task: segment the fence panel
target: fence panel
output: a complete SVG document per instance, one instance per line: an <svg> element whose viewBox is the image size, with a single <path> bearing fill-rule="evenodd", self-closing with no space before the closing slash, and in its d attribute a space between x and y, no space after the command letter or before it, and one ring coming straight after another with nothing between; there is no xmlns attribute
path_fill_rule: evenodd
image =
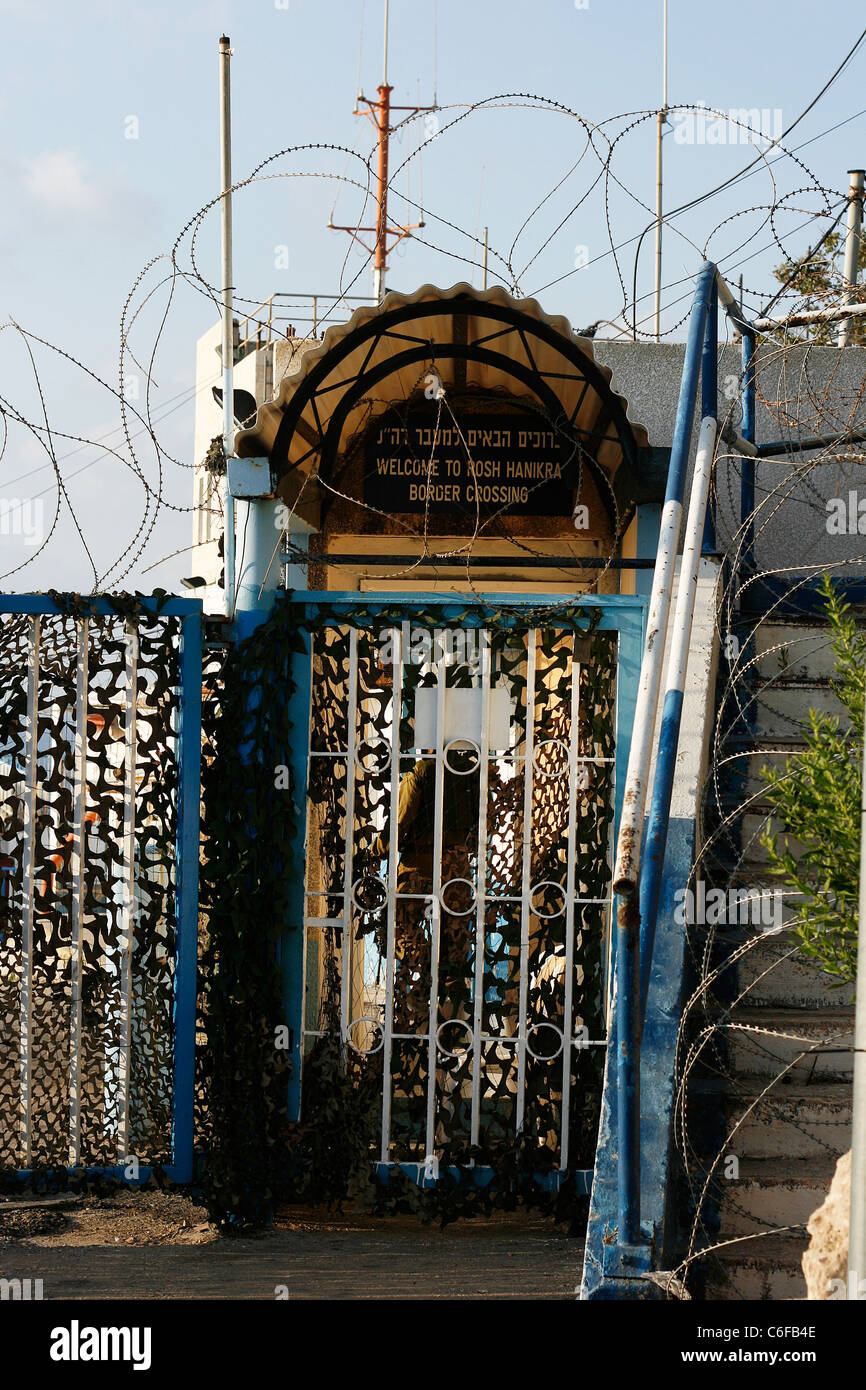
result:
<svg viewBox="0 0 866 1390"><path fill-rule="evenodd" d="M197 918L201 650L201 608L197 601L33 595L0 597L0 957L0 1168L23 1173L46 1166L95 1169L142 1181L158 1163L177 1181L192 1175L192 1093Z"/></svg>

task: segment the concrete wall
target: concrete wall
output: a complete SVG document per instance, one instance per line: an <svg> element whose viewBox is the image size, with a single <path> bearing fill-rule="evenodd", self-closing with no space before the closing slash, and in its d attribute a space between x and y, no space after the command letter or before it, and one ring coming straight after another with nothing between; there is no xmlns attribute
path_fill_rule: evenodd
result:
<svg viewBox="0 0 866 1390"><path fill-rule="evenodd" d="M866 431L866 349L775 345L764 341L758 351L756 438L759 443L845 431L853 426ZM866 471L861 461L832 460L809 470L805 465L814 455L804 454L759 462L756 471L756 504L760 507L767 493L785 483L785 497L777 508L778 495L757 514L755 558L761 568L836 564L863 557L863 536L828 534L826 500L858 487L866 501ZM685 349L684 345L595 340L595 358L613 371L613 387L628 399L630 417L644 424L651 445L667 447L671 445ZM726 545L739 527L740 458L733 458L718 467L718 527L720 542ZM719 364L719 419L729 418L739 428L740 414L738 401L727 399L726 390L736 396L741 369L739 346L721 349ZM691 451L694 457L699 420L696 412ZM854 457L862 455L863 445L854 447Z"/></svg>

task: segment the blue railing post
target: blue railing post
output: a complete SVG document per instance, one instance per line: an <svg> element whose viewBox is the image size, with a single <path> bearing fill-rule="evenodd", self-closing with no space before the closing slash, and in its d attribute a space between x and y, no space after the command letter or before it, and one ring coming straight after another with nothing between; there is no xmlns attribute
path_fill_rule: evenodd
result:
<svg viewBox="0 0 866 1390"><path fill-rule="evenodd" d="M718 418L718 314L719 304L718 279L716 277L708 311L702 355L701 380L701 419ZM703 536L702 554L710 555L716 552L716 538L715 515L711 497L707 505Z"/></svg>
<svg viewBox="0 0 866 1390"><path fill-rule="evenodd" d="M639 958L638 951L639 919L637 902L633 894L620 898L617 913L616 954L617 1087L619 1159L618 1174L618 1244L637 1245L640 1235L640 1106L639 1073L640 1024L638 1007L639 987Z"/></svg>
<svg viewBox="0 0 866 1390"><path fill-rule="evenodd" d="M673 579L682 515L682 503L708 311L716 289L716 266L706 263L698 276L685 353L649 613L612 888L620 900L616 918L617 1133L619 1153L618 1174L618 1248L640 1244L640 996L639 915L636 898L645 805Z"/></svg>
<svg viewBox="0 0 866 1390"><path fill-rule="evenodd" d="M742 532L742 560L741 569L747 581L754 568L754 544L755 462L754 458L743 456L741 463L741 490L740 513ZM741 391L742 419L741 432L744 439L751 443L755 441L755 368L754 364L755 342L754 333L744 328L742 332L742 376Z"/></svg>
<svg viewBox="0 0 866 1390"><path fill-rule="evenodd" d="M714 281L705 329L702 368L702 419L685 536L674 626L647 832L640 868L640 1027L645 1017L673 787L682 716L691 628L701 551L706 548L706 525L709 517L708 498L717 431L717 325L718 289Z"/></svg>

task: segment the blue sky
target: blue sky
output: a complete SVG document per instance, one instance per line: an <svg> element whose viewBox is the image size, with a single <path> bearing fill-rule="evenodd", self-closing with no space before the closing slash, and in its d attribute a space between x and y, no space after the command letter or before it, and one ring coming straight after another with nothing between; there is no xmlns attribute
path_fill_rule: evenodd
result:
<svg viewBox="0 0 866 1390"><path fill-rule="evenodd" d="M316 143L370 152L370 127L352 114L360 64L362 86L371 93L381 75L382 0L249 0L243 4L146 4L0 0L3 23L0 146L4 194L0 216L0 322L15 321L115 384L122 308L144 265L169 251L181 230L217 192L217 45L221 31L232 38L235 179L281 148ZM608 237L621 244L620 268L630 298L635 244L654 199L654 122L639 121L615 146L607 190L581 123L565 113L493 104L448 127L469 105L503 93L537 93L598 124L659 104L661 0L534 0L392 0L389 72L395 103L432 103L435 77L441 132L410 164L408 194L419 201L422 178L427 242L406 242L391 261L389 287L410 290L429 279L446 285L473 275L474 237L488 224L494 271L530 212L563 180L522 233L512 259L520 289L580 327L599 319L618 322L624 298ZM814 234L810 214L841 197L847 168L866 163L865 47L789 139L811 172L782 159L675 223L694 243L666 233L664 325L676 339L688 283L715 224L731 218L710 241L709 253L743 277L754 306L773 290L772 268L780 259L765 209L781 200L776 232L801 251ZM670 1L669 102L767 110L786 127L817 93L859 33L862 10L850 1L730 0L722 7ZM273 161L264 180L235 195L236 287L252 306L276 290L327 292L361 272L354 292L369 292L371 277L347 238L325 227L336 196L335 221L350 222L360 214L359 192L337 180L364 166L344 153L321 148ZM119 459L60 435L102 438L123 453L117 401L72 364L31 342L71 500L100 574L136 541L144 505L141 485ZM153 362L151 395L161 444L179 463L164 463L163 494L174 507L189 505L195 339L215 318L204 287L158 285L169 264L162 259L141 280L133 305L151 291L128 340L140 363ZM749 163L749 144L683 143L671 132L665 140L665 201L668 208L697 196ZM63 506L53 538L35 563L0 582L6 588L90 588L93 574L72 518ZM159 516L133 569L113 568L106 587L174 587L190 567L182 556L144 574L145 567L189 541L189 514L167 510ZM55 507L52 471L33 433L13 424L0 465L0 497L42 497L49 524ZM12 327L0 334L0 392L28 420L41 422L41 404L25 342ZM205 281L218 283L218 224L214 210L197 233L196 262ZM425 128L419 119L394 145L392 169L416 149ZM0 535L4 570L33 554L19 536ZM646 239L638 273L639 295L649 293L652 237ZM156 486L156 456L139 442L138 465ZM629 121L603 126L612 139ZM190 270L188 236L179 263Z"/></svg>

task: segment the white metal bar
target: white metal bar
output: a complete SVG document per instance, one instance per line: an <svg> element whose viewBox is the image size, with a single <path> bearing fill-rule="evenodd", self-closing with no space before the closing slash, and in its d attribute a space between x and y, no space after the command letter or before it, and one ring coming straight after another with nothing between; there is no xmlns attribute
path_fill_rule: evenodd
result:
<svg viewBox="0 0 866 1390"><path fill-rule="evenodd" d="M527 633L525 738L521 892L521 932L519 966L518 1065L515 1127L518 1134L522 1127L525 1109L525 1087L528 1010L529 931L530 921L532 822L532 804L534 772L535 692L538 630L534 628Z"/></svg>
<svg viewBox="0 0 866 1390"><path fill-rule="evenodd" d="M119 966L121 995L120 1024L120 1044L118 1074L118 1162L125 1162L129 1157L129 1120L132 1042L132 978L136 908L135 819L136 801L137 689L139 646L137 623L131 618L126 625L126 723L125 732L123 858L124 875Z"/></svg>
<svg viewBox="0 0 866 1390"><path fill-rule="evenodd" d="M20 1102L22 1145L25 1167L31 1167L32 1037L32 977L33 955L34 877L36 851L36 810L38 779L38 693L41 629L41 617L35 614L30 621L30 647L27 682L26 730L24 748L25 789L24 804L24 837L22 871L22 922L20 1024Z"/></svg>
<svg viewBox="0 0 866 1390"><path fill-rule="evenodd" d="M634 716L613 883L614 893L633 893L637 885L641 843L656 714L659 698L663 657L671 597L671 590L682 516L682 502L674 498L665 502L662 513L647 628Z"/></svg>
<svg viewBox="0 0 866 1390"><path fill-rule="evenodd" d="M434 649L440 653L436 664L437 687L435 761L434 831L431 894L430 944L430 991L428 1021L428 1071L426 1127L426 1158L435 1155L435 1124L437 1068L437 1035L440 935L441 923L440 900L442 864L442 829L444 798L444 745L446 684L446 659L439 636L439 629L434 629Z"/></svg>
<svg viewBox="0 0 866 1390"><path fill-rule="evenodd" d="M859 254L861 243L861 230L863 210L864 170L848 170L850 180L845 249L844 274L846 288L843 297L843 303L848 305L852 302L858 276ZM844 347L848 344L850 329L850 321L846 318L841 321L837 338L837 346Z"/></svg>
<svg viewBox="0 0 866 1390"><path fill-rule="evenodd" d="M518 1042L517 1037L504 1037L500 1034L481 1034L481 1041L504 1046L516 1046ZM400 1040L417 1041L419 1035L415 1033L403 1033L392 1031L393 1040ZM580 1046L596 1046L603 1047L607 1046L607 1039L587 1040L579 1039ZM305 1034L312 1036L325 1036L325 1030L309 1029L304 1029Z"/></svg>
<svg viewBox="0 0 866 1390"><path fill-rule="evenodd" d="M721 273L717 270L716 275L719 297L726 315L737 328L749 327L741 304L731 290Z"/></svg>
<svg viewBox="0 0 866 1390"><path fill-rule="evenodd" d="M565 924L566 939L563 1017L563 1033L560 1168L565 1169L568 1163L570 1131L570 1079L572 1066L574 945L574 918L578 769L577 755L578 751L580 704L580 666L575 658L573 646L571 674L571 723L567 844Z"/></svg>
<svg viewBox="0 0 866 1390"><path fill-rule="evenodd" d="M854 305L844 303L826 308L797 311L785 317L762 316L750 321L746 319L744 311L722 276L717 272L717 281L720 299L727 315L736 325L753 332L767 333L786 328L806 325L815 322L830 322L866 315L866 302Z"/></svg>
<svg viewBox="0 0 866 1390"><path fill-rule="evenodd" d="M389 853L388 874L386 968L386 997L383 1024L383 1095L380 1161L387 1163L390 1157L390 1134L392 1090L391 1077L395 950L397 863L399 851L399 829L398 818L400 775L400 726L401 722L403 657L400 628L394 628L391 633L392 667L392 734L389 821L390 830L388 844Z"/></svg>
<svg viewBox="0 0 866 1390"><path fill-rule="evenodd" d="M866 302L857 304L844 304L823 309L799 311L784 318L763 317L754 320L749 326L753 331L768 332L789 327L801 326L815 322L830 322L854 317L858 318L866 314Z"/></svg>
<svg viewBox="0 0 866 1390"><path fill-rule="evenodd" d="M738 432L725 423L721 432L723 441L730 445L735 451L744 456L754 458L760 457L759 449L753 442L746 439Z"/></svg>
<svg viewBox="0 0 866 1390"><path fill-rule="evenodd" d="M480 1130L480 1096L482 1061L481 1035L483 1014L486 917L487 819L487 802L489 763L489 708L490 702L491 652L486 630L482 630L484 638L481 653L481 705L478 844L476 900L476 931L474 979L475 995L473 1030L472 1081L471 1100L471 1143L477 1146Z"/></svg>
<svg viewBox="0 0 866 1390"><path fill-rule="evenodd" d="M701 556L703 532L716 442L717 424L715 418L705 417L700 424L695 465L683 542L683 555L678 586L666 680L666 691L684 692L686 674Z"/></svg>
<svg viewBox="0 0 866 1390"><path fill-rule="evenodd" d="M70 1024L69 1159L72 1166L79 1164L80 1154L82 1081L82 937L85 873L86 828L87 750L88 739L87 714L89 647L89 619L83 619L77 625L77 656L74 740L75 744L74 773L71 917L71 997Z"/></svg>
<svg viewBox="0 0 866 1390"><path fill-rule="evenodd" d="M351 926L353 914L352 891L354 864L354 827L357 737L357 628L350 627L347 715L347 739L348 747L346 785L346 810L343 901L345 923L342 942L341 1007L341 1039L346 1042L350 1017L351 989L351 959L352 935Z"/></svg>

